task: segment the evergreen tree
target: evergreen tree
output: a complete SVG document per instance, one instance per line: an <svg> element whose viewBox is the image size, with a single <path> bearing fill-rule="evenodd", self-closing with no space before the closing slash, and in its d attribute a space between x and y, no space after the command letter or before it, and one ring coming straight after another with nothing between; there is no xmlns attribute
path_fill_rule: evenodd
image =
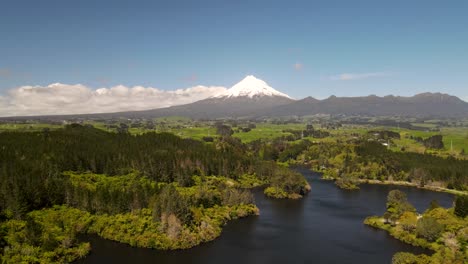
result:
<svg viewBox="0 0 468 264"><path fill-rule="evenodd" d="M391 222L395 222L404 212L414 212L416 211L414 207L407 201L407 197L405 193L401 191L397 190L394 190L390 191L387 197L387 201L386 208L387 206L387 211L389 214L389 218Z"/></svg>
<svg viewBox="0 0 468 264"><path fill-rule="evenodd" d="M455 202L455 207L454 211L455 215L456 215L463 218L467 216L468 214L468 195L460 195L456 197Z"/></svg>

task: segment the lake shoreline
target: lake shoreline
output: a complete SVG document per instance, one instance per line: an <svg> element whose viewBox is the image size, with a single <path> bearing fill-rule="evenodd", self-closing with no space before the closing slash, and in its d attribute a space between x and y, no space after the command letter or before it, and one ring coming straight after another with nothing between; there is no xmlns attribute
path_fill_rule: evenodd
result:
<svg viewBox="0 0 468 264"><path fill-rule="evenodd" d="M430 186L419 186L418 184L404 181L391 181L387 180L381 181L382 180L361 179L357 179L356 182L360 184L382 185L388 185L401 186L414 187L418 189L429 190L429 191L440 192L448 193L456 195L468 195L468 192L444 188L440 187ZM323 174L321 178L323 180L331 181L335 181L336 179L335 178L331 178L323 177ZM317 171L315 172L319 173L321 172Z"/></svg>
<svg viewBox="0 0 468 264"><path fill-rule="evenodd" d="M392 181L384 180L386 181L374 180L360 180L362 179L358 180L359 183L368 184L390 185L400 186L417 187L415 188L439 192L443 192L452 194L457 195L468 195L468 192L450 189L440 187L430 186L424 186L422 187L415 183L413 183L402 181Z"/></svg>

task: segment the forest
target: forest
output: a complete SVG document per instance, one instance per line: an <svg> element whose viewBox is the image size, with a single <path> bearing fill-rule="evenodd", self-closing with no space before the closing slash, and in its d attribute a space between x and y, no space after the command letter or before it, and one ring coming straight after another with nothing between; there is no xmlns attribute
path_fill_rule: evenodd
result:
<svg viewBox="0 0 468 264"><path fill-rule="evenodd" d="M30 132L4 132L0 134L0 241L2 261L9 263L25 262L69 262L86 255L90 249L90 245L77 239L80 234L96 234L102 237L138 246L165 249L187 248L213 239L220 235L222 227L229 220L259 213L248 188L263 186L266 195L279 198L299 198L310 189L305 179L297 173L271 159L262 158L248 146L229 136L221 136L211 143L189 139L184 139L169 133L147 133L140 135L131 135L125 132L111 133L85 125L71 124L62 129Z"/></svg>

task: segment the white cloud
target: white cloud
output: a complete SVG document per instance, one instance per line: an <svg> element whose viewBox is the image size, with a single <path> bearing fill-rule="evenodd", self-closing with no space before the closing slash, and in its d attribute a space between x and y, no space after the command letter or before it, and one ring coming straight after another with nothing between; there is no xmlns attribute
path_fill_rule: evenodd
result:
<svg viewBox="0 0 468 264"><path fill-rule="evenodd" d="M129 87L121 85L108 88L100 88L95 90L80 84L72 85L57 83L46 86L22 86L9 90L6 95L0 97L0 116L46 115L61 114L70 114L114 112L121 111L144 110L171 106L190 103L210 97L220 93L225 92L226 88L214 86L209 87L205 86L198 86L170 91L161 90L156 88L139 86Z"/></svg>
<svg viewBox="0 0 468 264"><path fill-rule="evenodd" d="M384 72L373 72L369 73L345 73L337 75L331 76L330 77L331 80L338 80L342 81L355 80L359 80L371 78L376 77L383 77L388 76L391 74Z"/></svg>

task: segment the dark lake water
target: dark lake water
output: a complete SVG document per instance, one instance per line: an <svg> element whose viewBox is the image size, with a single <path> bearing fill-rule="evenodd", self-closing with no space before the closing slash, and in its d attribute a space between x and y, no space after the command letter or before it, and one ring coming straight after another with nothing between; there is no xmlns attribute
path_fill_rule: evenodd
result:
<svg viewBox="0 0 468 264"><path fill-rule="evenodd" d="M92 253L79 263L227 263L332 263L390 263L392 255L399 251L418 253L431 253L425 250L405 244L389 236L386 232L363 225L365 217L373 215L382 215L385 210L386 196L391 189L399 189L407 193L409 201L421 212L425 210L432 199L436 199L443 207L451 207L454 199L453 195L406 187L375 185L361 185L360 191L348 191L337 188L333 182L320 180L318 174L305 169L296 169L306 176L312 187L311 191L303 200L278 200L266 198L259 190L255 192L256 203L260 210L260 216L254 216L231 222L224 228L220 238L188 250L170 251L160 251L151 249L133 248L124 244L106 240L93 236L88 238L92 247Z"/></svg>

